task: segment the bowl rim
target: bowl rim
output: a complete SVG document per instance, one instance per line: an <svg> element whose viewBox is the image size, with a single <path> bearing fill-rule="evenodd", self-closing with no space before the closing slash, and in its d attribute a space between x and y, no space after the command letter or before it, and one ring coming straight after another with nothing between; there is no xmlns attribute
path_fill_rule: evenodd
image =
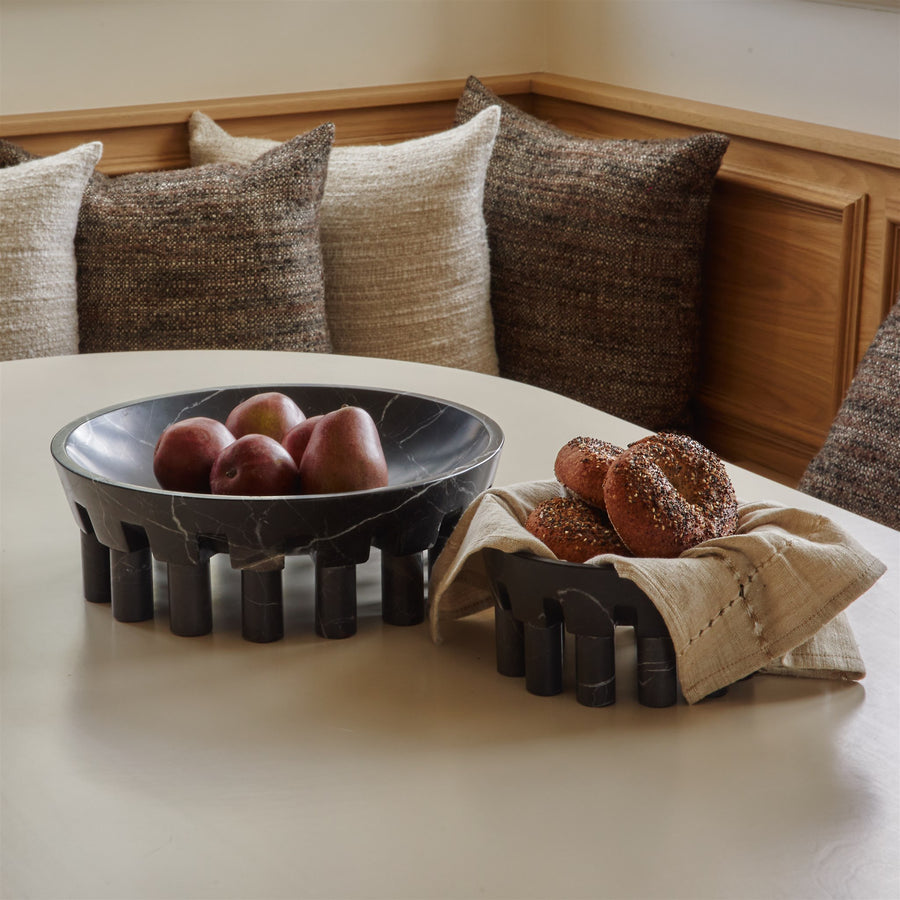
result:
<svg viewBox="0 0 900 900"><path fill-rule="evenodd" d="M163 393L112 404L85 414L69 422L56 432L50 442L51 454L57 465L82 478L123 490L173 497L197 498L245 503L249 501L271 502L281 500L296 502L319 501L329 498L385 494L394 491L420 488L453 478L481 465L497 455L504 446L505 436L501 426L490 416L464 404L420 392L390 389L376 386L317 382L282 382L274 384L264 382L255 384L234 384ZM135 484L112 479L84 467L71 458L68 453L68 441L77 429L93 420L125 408L181 396L211 394L233 390L257 392L278 390L283 388L313 388L399 395L436 403L463 412L480 422L487 430L489 441L488 447L474 458L436 477L428 477L361 491L314 494L232 495L192 492L170 491L157 486Z"/></svg>

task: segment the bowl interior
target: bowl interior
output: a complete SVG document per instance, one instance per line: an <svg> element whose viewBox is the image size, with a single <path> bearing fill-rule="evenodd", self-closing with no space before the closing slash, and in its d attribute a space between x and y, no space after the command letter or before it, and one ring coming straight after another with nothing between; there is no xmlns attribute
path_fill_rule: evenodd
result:
<svg viewBox="0 0 900 900"><path fill-rule="evenodd" d="M63 440L64 464L79 467L93 478L148 489L160 490L152 471L153 450L164 427L175 421L193 416L205 416L224 421L231 409L245 398L262 391L278 390L293 398L308 418L346 405L356 405L368 410L377 424L388 465L389 487L432 481L472 466L499 449L503 436L498 424L474 410L424 395L350 386L302 385L256 385L205 390L154 397L100 411L75 424Z"/></svg>

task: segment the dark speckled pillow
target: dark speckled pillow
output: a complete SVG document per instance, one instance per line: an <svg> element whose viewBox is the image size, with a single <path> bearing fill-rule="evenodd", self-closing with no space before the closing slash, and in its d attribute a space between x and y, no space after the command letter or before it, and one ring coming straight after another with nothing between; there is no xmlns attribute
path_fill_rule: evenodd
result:
<svg viewBox="0 0 900 900"><path fill-rule="evenodd" d="M109 177L96 172L84 193L74 247L78 266L78 309L81 352L151 349L256 349L330 352L331 346L325 315L323 266L319 238L319 212L334 128L328 123L261 156L251 167L228 164ZM31 156L7 142L0 149L0 166L23 161Z"/></svg>
<svg viewBox="0 0 900 900"><path fill-rule="evenodd" d="M880 328L857 370L823 447L810 463L800 482L801 491L900 530L900 297Z"/></svg>
<svg viewBox="0 0 900 900"><path fill-rule="evenodd" d="M711 189L729 138L711 132L686 139L653 141L596 140L573 137L503 101L472 77L457 106L456 123L464 122L489 105L501 105L501 125L486 179L485 211L491 255L491 297L501 375L553 390L652 429L688 427L698 361L702 261Z"/></svg>
<svg viewBox="0 0 900 900"><path fill-rule="evenodd" d="M5 139L0 139L0 168L17 165L23 162L40 158L14 143Z"/></svg>

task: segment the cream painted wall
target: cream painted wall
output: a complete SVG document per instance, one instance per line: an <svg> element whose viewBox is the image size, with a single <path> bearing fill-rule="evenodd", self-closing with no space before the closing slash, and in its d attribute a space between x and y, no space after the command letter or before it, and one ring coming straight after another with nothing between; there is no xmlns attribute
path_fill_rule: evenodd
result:
<svg viewBox="0 0 900 900"><path fill-rule="evenodd" d="M547 67L550 71L807 121L900 138L900 12L862 6L792 0L556 0L549 21Z"/></svg>
<svg viewBox="0 0 900 900"><path fill-rule="evenodd" d="M810 0L0 0L0 112L7 114L398 83L447 78L546 70L877 134L900 138L900 13Z"/></svg>
<svg viewBox="0 0 900 900"><path fill-rule="evenodd" d="M0 112L8 114L401 83L458 77L526 72L544 68L547 4L542 0L0 0Z"/></svg>

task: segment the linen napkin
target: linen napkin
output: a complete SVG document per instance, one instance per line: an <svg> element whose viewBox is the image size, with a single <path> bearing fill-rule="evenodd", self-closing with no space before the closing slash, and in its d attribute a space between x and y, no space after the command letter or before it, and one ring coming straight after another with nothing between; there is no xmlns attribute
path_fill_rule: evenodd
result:
<svg viewBox="0 0 900 900"><path fill-rule="evenodd" d="M857 680L865 676L865 667L844 610L885 572L885 565L824 515L766 502L739 504L739 524L736 534L705 542L672 559L631 558L606 554L589 560L586 565L612 564L619 575L636 583L658 608L669 630L676 652L678 678L684 697L690 704L759 670L774 674ZM523 527L528 514L541 500L564 493L555 479L518 484L484 491L465 512L435 563L430 586L430 623L432 639L441 643L441 622L469 615L494 605L480 550L490 546L507 552L526 551L540 557L557 558Z"/></svg>

